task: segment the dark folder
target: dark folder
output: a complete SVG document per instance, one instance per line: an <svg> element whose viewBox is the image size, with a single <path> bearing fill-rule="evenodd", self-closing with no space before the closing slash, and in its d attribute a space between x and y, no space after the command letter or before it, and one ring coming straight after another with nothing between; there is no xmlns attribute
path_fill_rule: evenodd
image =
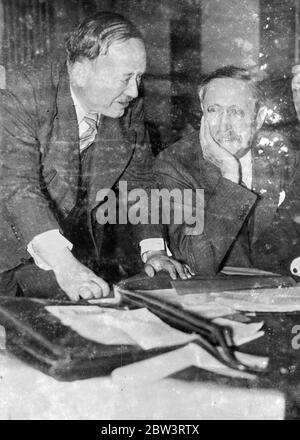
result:
<svg viewBox="0 0 300 440"><path fill-rule="evenodd" d="M6 336L6 349L20 359L49 375L59 380L67 381L111 374L112 369L174 349L173 347L145 350L138 346L128 345L107 345L94 342L86 339L68 327L63 325L60 320L47 311L44 307L50 302L24 298L1 297L0 302L0 325L5 326ZM59 302L51 302L51 305L59 305Z"/></svg>
<svg viewBox="0 0 300 440"><path fill-rule="evenodd" d="M171 280L168 274L160 271L152 280L144 273L139 274L121 282L119 284L126 289L135 290L156 290L175 288L178 294L203 293L220 292L224 291L282 287L290 287L296 285L295 281L292 277L273 274L262 275L260 272L257 276L240 274L234 275L219 274L213 277L194 276L190 279L186 280L177 279L176 281Z"/></svg>
<svg viewBox="0 0 300 440"><path fill-rule="evenodd" d="M6 336L6 346L7 350L34 367L60 380L73 380L110 374L112 369L175 349L177 346L145 350L136 345L106 345L87 340L69 327L62 324L60 320L46 310L46 305L58 305L75 304L65 302L24 298L0 297L0 325L5 326ZM236 360L232 343L231 330L216 324L158 296L152 296L144 292L138 292L142 289L170 288L170 278L165 274L158 274L152 281L145 275L139 275L121 283L117 286L121 291L123 304L114 306L146 307L170 325L182 331L198 334L197 342L210 353L228 366L241 370L245 370L244 366ZM201 281L205 291L218 289L229 290L237 284L241 290L241 281L245 287L249 289L249 283L254 287L258 287L258 279L232 279L229 275L221 280L206 279ZM288 285L290 280L279 277L265 277L260 280L259 287L275 287L281 285Z"/></svg>

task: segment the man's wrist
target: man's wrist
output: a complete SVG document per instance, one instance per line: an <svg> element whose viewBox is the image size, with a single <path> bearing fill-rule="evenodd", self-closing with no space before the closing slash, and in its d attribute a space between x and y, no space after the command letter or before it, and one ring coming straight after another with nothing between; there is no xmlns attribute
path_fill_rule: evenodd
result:
<svg viewBox="0 0 300 440"><path fill-rule="evenodd" d="M151 250L144 252L142 255L142 261L146 264L149 259L150 258L154 256L159 255L167 256L167 252L164 250Z"/></svg>
<svg viewBox="0 0 300 440"><path fill-rule="evenodd" d="M61 235L58 229L56 230L50 230L40 234L34 237L32 241L28 245L27 250L34 259L37 266L44 270L53 270L53 268L60 260L65 252L65 250L69 250L69 255L73 246L71 242Z"/></svg>
<svg viewBox="0 0 300 440"><path fill-rule="evenodd" d="M56 273L64 271L66 271L69 266L74 263L75 258L70 250L66 247L67 248L62 249L55 255L55 259L51 259L52 261L48 263L51 267L52 270Z"/></svg>

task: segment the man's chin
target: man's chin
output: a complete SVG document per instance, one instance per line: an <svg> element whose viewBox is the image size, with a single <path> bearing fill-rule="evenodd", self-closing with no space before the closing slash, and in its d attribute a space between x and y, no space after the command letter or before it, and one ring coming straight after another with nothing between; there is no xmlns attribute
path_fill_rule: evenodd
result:
<svg viewBox="0 0 300 440"><path fill-rule="evenodd" d="M249 149L248 145L244 147L240 145L240 143L236 141L222 140L223 141L218 141L219 145L231 154L238 158L242 157Z"/></svg>
<svg viewBox="0 0 300 440"><path fill-rule="evenodd" d="M126 107L125 106L117 105L113 105L101 113L104 114L106 116L113 118L119 118L123 116L126 109Z"/></svg>

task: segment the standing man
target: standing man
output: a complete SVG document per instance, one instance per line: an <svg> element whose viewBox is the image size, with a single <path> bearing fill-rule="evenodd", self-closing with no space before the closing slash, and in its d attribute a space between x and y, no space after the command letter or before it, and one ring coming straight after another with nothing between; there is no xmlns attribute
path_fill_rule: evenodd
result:
<svg viewBox="0 0 300 440"><path fill-rule="evenodd" d="M109 294L109 285L77 258L79 247L92 254L98 262L101 257L101 245L105 228L97 224L95 211L103 200L97 200L97 193L104 188L118 190L118 180L127 181L128 189L141 186L149 181L152 162L152 156L144 126L142 104L138 98L138 88L146 68L146 54L144 44L140 34L133 24L120 15L108 12L100 12L86 19L72 32L67 41L67 60L61 64L34 68L9 79L7 89L1 93L0 204L0 294L14 295L21 291L25 295L54 297L66 294L71 300L97 298ZM157 244L160 235L144 228L137 231L137 242L147 239L141 245L147 270L152 275L158 270L166 270L175 278L177 271L184 279L187 275L187 270L166 255Z"/></svg>
<svg viewBox="0 0 300 440"><path fill-rule="evenodd" d="M199 94L203 116L201 122L200 133L195 132L162 153L156 162L155 171L156 179L160 187L171 189L178 187L204 190L204 228L202 233L197 235L186 235L186 225L171 224L168 228L169 246L175 257L184 261L199 275L214 275L225 265L244 267L258 267L275 271L288 272L289 251L293 240L299 256L300 246L299 235L296 224L291 220L282 221L282 214L286 220L289 215L288 207L284 214L280 208L290 187L296 164L296 157L284 138L278 132L269 137L263 132L258 135L266 114L266 109L260 101L258 89L251 75L244 69L226 65L205 78L199 90ZM279 247L275 246L280 228L288 229L288 236L282 233L282 240Z"/></svg>

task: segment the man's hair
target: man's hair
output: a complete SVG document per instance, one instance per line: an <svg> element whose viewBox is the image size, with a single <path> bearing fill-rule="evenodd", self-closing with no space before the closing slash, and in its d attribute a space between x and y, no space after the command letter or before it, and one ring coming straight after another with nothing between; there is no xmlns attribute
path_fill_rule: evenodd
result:
<svg viewBox="0 0 300 440"><path fill-rule="evenodd" d="M124 42L132 38L136 38L143 40L142 36L137 28L128 20L121 15L111 12L104 12L102 11L86 18L71 32L66 42L66 49L69 63L73 64L82 57L85 57L91 60L95 59L100 54L106 54L112 43L117 42Z"/></svg>
<svg viewBox="0 0 300 440"><path fill-rule="evenodd" d="M200 94L200 98L203 103L208 84L212 82L213 80L221 78L229 78L239 80L244 82L248 84L251 90L256 101L256 107L260 106L261 100L261 96L260 89L257 82L255 77L247 70L243 68L238 67L230 65L219 68L208 75L202 80L198 90Z"/></svg>

